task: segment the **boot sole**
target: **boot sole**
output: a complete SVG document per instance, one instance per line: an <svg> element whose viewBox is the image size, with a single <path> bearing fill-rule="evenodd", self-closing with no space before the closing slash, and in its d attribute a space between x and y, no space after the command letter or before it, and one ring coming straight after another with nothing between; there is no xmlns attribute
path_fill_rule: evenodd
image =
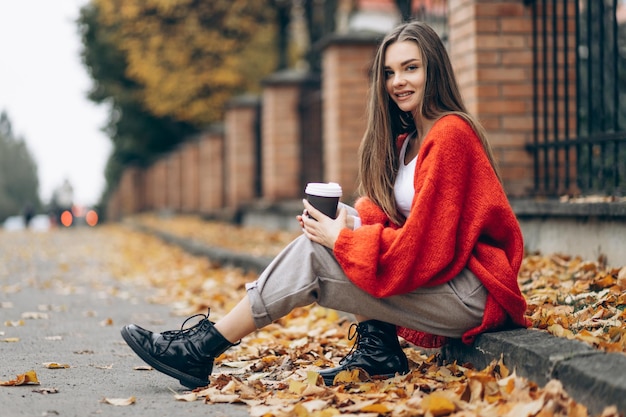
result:
<svg viewBox="0 0 626 417"><path fill-rule="evenodd" d="M181 372L174 368L162 363L154 358L143 350L140 345L136 343L125 327L123 327L121 331L122 337L132 350L144 361L157 370L167 375L179 380L180 384L188 388L193 389L209 385L209 380L203 380Z"/></svg>

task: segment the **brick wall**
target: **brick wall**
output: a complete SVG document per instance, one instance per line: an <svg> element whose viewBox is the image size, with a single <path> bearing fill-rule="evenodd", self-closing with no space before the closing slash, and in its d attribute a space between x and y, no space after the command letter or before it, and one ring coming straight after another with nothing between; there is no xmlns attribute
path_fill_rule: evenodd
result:
<svg viewBox="0 0 626 417"><path fill-rule="evenodd" d="M199 168L200 147L198 140L191 140L182 147L180 152L181 154L181 211L185 213L199 212L200 183Z"/></svg>
<svg viewBox="0 0 626 417"><path fill-rule="evenodd" d="M198 209L200 213L208 214L222 208L225 202L224 193L225 182L224 177L225 164L224 151L224 129L223 125L214 125L200 136L198 143L199 147L198 172L200 180L199 184Z"/></svg>
<svg viewBox="0 0 626 417"><path fill-rule="evenodd" d="M322 95L323 123L324 181L338 182L342 187L344 192L343 201L351 201L357 187L358 159L358 148L365 130L367 94L369 86L368 74L377 46L377 38L364 34L347 34L330 39L325 46L322 61Z"/></svg>
<svg viewBox="0 0 626 417"><path fill-rule="evenodd" d="M181 203L182 199L181 186L181 156L180 149L172 152L165 158L167 170L166 179L167 209L177 212L180 212L182 206Z"/></svg>
<svg viewBox="0 0 626 417"><path fill-rule="evenodd" d="M131 166L126 169L123 173L120 180L117 191L108 202L107 207L107 217L112 220L118 220L126 216L139 212L143 209L144 199L144 174L143 170L137 167Z"/></svg>
<svg viewBox="0 0 626 417"><path fill-rule="evenodd" d="M164 210L168 208L166 187L167 183L167 162L164 158L157 161L148 168L148 175L146 185L148 192L152 210L159 211Z"/></svg>
<svg viewBox="0 0 626 417"><path fill-rule="evenodd" d="M225 161L226 165L225 178L225 184L226 206L233 209L251 202L258 196L260 185L259 171L260 156L257 144L260 100L255 96L244 96L232 100L228 105L225 116Z"/></svg>
<svg viewBox="0 0 626 417"><path fill-rule="evenodd" d="M519 0L449 0L449 41L451 58L463 96L470 112L477 116L487 130L489 139L498 162L506 191L513 196L525 195L533 185L531 156L524 148L533 139L533 92L532 17L529 9Z"/></svg>

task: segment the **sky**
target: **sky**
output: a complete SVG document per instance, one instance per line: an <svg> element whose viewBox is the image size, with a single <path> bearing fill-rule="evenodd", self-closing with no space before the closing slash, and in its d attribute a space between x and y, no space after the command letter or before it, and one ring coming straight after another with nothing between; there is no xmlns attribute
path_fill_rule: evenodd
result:
<svg viewBox="0 0 626 417"><path fill-rule="evenodd" d="M104 169L111 150L111 142L101 130L107 121L108 108L91 103L86 97L92 83L86 67L81 62L80 53L82 46L76 23L80 8L89 0L0 0L0 111L6 111L11 122L14 135L24 139L38 167L39 189L42 203L48 203L54 189L68 179L74 189L74 200L75 204L90 205L98 202L105 186Z"/></svg>

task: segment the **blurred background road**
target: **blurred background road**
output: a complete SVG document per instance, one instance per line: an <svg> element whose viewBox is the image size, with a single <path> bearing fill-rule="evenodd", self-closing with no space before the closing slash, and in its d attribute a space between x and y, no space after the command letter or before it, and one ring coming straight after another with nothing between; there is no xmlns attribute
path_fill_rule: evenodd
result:
<svg viewBox="0 0 626 417"><path fill-rule="evenodd" d="M69 229L55 228L45 231L21 228L17 225L14 230L0 229L0 381L8 381L31 370L36 372L40 385L0 386L0 417L39 416L159 416L180 415L248 416L247 407L240 405L206 405L201 401L185 403L175 401L174 394L185 391L176 381L155 371L134 369L143 364L123 342L118 330L122 325L131 322L162 329L180 327L181 318L171 316L169 306L152 304L145 300L156 290L116 281L109 272L116 261L111 256L119 247L123 234L112 233L106 228L77 227ZM135 404L127 406L116 406L102 402L103 399L127 399L135 396ZM70 367L50 370L43 364L52 362Z"/></svg>

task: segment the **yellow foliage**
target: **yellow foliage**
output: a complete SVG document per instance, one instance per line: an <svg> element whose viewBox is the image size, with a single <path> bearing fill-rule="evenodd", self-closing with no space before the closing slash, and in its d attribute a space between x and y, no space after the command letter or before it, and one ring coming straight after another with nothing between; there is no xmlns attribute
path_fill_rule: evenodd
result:
<svg viewBox="0 0 626 417"><path fill-rule="evenodd" d="M289 391L292 393L296 394L300 394L304 391L307 386L307 384L303 382L294 380L290 380L289 383Z"/></svg>
<svg viewBox="0 0 626 417"><path fill-rule="evenodd" d="M455 411L456 407L452 401L443 394L436 392L424 398L422 402L422 408L431 414L436 417L450 414Z"/></svg>
<svg viewBox="0 0 626 417"><path fill-rule="evenodd" d="M115 42L126 54L128 66L126 75L144 87L141 94L141 101L155 116L168 117L200 126L221 119L225 103L236 94L258 91L261 80L275 69L276 55L274 48L275 27L272 16L273 10L266 2L255 0L213 0L209 2L198 2L190 0L93 0L100 10L99 16L101 23L112 29L115 34Z"/></svg>
<svg viewBox="0 0 626 417"><path fill-rule="evenodd" d="M312 371L308 371L306 380L307 384L315 386L322 385L324 385L323 380L321 376L318 372Z"/></svg>
<svg viewBox="0 0 626 417"><path fill-rule="evenodd" d="M374 413L383 414L387 413L391 411L388 407L382 404L373 404L365 406L359 411L370 413Z"/></svg>
<svg viewBox="0 0 626 417"><path fill-rule="evenodd" d="M348 370L344 370L340 372L335 376L334 381L335 384L344 383L353 383L365 381L370 378L368 374L363 370L359 368Z"/></svg>

